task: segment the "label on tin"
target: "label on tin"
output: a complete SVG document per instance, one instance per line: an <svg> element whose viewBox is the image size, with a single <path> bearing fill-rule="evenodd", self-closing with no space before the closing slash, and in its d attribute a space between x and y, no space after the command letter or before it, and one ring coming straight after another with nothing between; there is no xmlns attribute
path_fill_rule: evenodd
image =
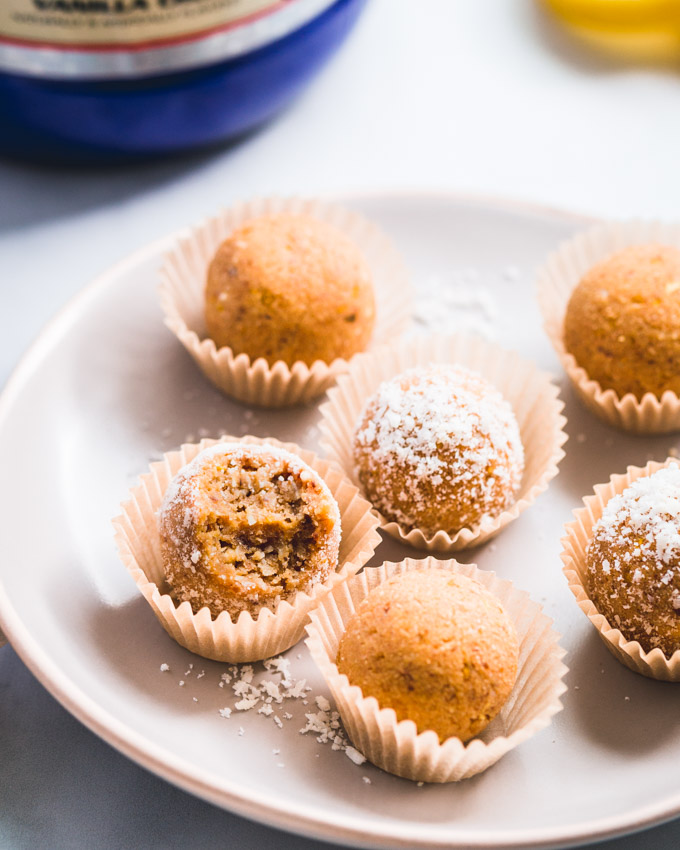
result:
<svg viewBox="0 0 680 850"><path fill-rule="evenodd" d="M167 72L236 57L265 45L292 32L326 10L337 0L0 0L0 69L38 76L62 78L81 78L128 77Z"/></svg>
<svg viewBox="0 0 680 850"><path fill-rule="evenodd" d="M184 38L190 35L244 21L283 4L278 0L178 0L4 0L0 5L0 36L5 39L47 46L66 45L70 46L121 45Z"/></svg>

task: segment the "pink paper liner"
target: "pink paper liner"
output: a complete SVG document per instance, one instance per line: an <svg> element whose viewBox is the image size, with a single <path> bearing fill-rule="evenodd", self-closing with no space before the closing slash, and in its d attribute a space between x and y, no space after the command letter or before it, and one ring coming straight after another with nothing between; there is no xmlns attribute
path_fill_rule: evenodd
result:
<svg viewBox="0 0 680 850"><path fill-rule="evenodd" d="M383 529L392 536L416 548L445 553L449 553L479 545L494 536L529 507L557 474L559 461L564 457L563 445L568 438L563 428L567 421L561 414L564 404L558 397L558 389L550 380L550 376L519 356L479 337L461 334L452 337L440 336L416 337L374 352L356 355L348 371L328 393L328 401L321 406L321 444L331 459L337 462L356 485L361 487L355 470L352 451L352 437L365 403L381 382L397 375L412 367L441 363L459 364L480 373L494 385L511 405L518 422L525 453L525 469L519 493L513 505L494 518L486 517L475 528L464 528L453 534L443 531L428 535L419 529L408 530L378 514Z"/></svg>
<svg viewBox="0 0 680 850"><path fill-rule="evenodd" d="M562 680L568 669L562 662L565 652L559 645L559 636L552 628L552 622L526 592L516 589L511 582L497 578L494 573L480 570L473 564L460 564L454 560L442 561L430 557L424 560L407 559L399 563L384 563L380 567L368 568L331 592L310 615L306 643L330 689L352 744L370 761L386 771L415 781L443 783L461 780L486 770L507 752L549 724L552 716L562 709L560 695L567 689ZM518 674L512 693L499 714L480 735L465 744L459 738L450 738L441 744L434 730L418 734L414 721L397 721L394 709L380 706L374 697L365 697L359 687L350 684L346 675L340 674L335 662L339 641L349 619L369 591L393 575L415 570L450 570L477 580L499 599L515 625L520 643Z"/></svg>
<svg viewBox="0 0 680 850"><path fill-rule="evenodd" d="M680 682L680 649L675 652L669 660L658 647L645 653L638 641L628 641L619 629L611 626L605 616L599 613L585 591L586 563L586 551L592 535L593 526L599 520L608 501L625 490L632 482L641 477L647 476L678 461L670 457L665 463L651 461L644 467L628 466L626 473L611 475L609 482L596 485L593 494L583 498L583 507L574 511L574 520L565 525L565 535L562 539L562 552L563 572L580 608L595 627L607 647L620 662L630 669L646 677L664 681Z"/></svg>
<svg viewBox="0 0 680 850"><path fill-rule="evenodd" d="M329 591L355 573L369 560L381 539L369 505L338 467L293 444L248 436L240 438L224 436L219 439L203 439L199 444L185 444L177 451L167 453L161 461L151 464L151 471L142 476L121 507L121 514L113 520L116 542L121 559L164 628L177 642L191 651L206 658L233 663L256 661L283 652L302 638L309 613ZM177 605L167 591L160 549L157 515L166 488L176 473L203 449L217 443L268 444L284 448L300 457L322 477L339 505L342 533L337 571L325 582L314 587L310 593L301 592L290 600L281 601L275 611L265 608L254 618L244 610L234 623L226 611L213 620L207 607L194 614L188 601Z"/></svg>
<svg viewBox="0 0 680 850"><path fill-rule="evenodd" d="M301 198L264 198L238 204L206 220L179 237L164 259L160 274L159 294L166 325L173 331L207 377L223 392L241 401L268 407L284 407L308 402L322 394L347 367L347 360L340 357L328 364L319 360L309 366L300 360L289 367L283 360L270 364L262 357L252 362L246 353L235 355L229 347L217 348L213 340L206 336L204 316L204 292L208 266L220 243L240 224L255 217L284 212L310 216L333 225L355 243L366 259L372 272L376 302L376 324L369 350L399 336L406 328L411 318L411 294L408 276L401 257L389 238L376 225L357 213L336 204Z"/></svg>
<svg viewBox="0 0 680 850"><path fill-rule="evenodd" d="M655 243L680 246L680 224L666 223L655 221L630 221L599 224L563 243L548 258L538 274L537 289L539 307L542 314L545 330L577 394L585 406L601 419L615 427L637 434L662 434L680 430L680 399L673 391L665 391L660 398L648 392L639 400L630 392L621 397L612 389L604 390L598 382L589 378L588 374L565 349L563 339L564 316L571 293L585 273L597 263L630 245Z"/></svg>

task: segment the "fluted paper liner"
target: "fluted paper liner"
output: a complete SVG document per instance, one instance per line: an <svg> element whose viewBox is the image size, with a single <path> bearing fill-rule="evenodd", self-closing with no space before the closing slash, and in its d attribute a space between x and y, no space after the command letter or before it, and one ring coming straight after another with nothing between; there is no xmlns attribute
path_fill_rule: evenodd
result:
<svg viewBox="0 0 680 850"><path fill-rule="evenodd" d="M517 419L525 454L525 468L517 500L498 516L483 518L479 525L452 533L441 530L431 536L417 528L410 530L380 515L382 528L392 536L412 546L430 551L449 553L479 545L498 533L533 502L558 472L558 465L564 454L562 447L567 438L563 428L567 420L560 414L564 404L558 397L558 389L550 380L550 376L519 356L479 337L461 334L454 336L414 337L405 342L355 357L348 371L328 393L328 401L321 406L321 442L328 455L339 464L354 483L360 487L353 460L352 446L353 436L365 403L381 383L413 367L444 363L464 366L479 373L491 382L511 405Z"/></svg>
<svg viewBox="0 0 680 850"><path fill-rule="evenodd" d="M648 392L640 400L630 392L621 397L612 389L603 389L598 381L590 379L586 371L565 348L563 338L564 317L572 291L586 272L599 262L630 245L653 243L680 246L680 224L651 221L631 221L606 223L597 225L565 242L549 257L538 275L538 300L546 332L577 394L586 407L607 423L624 430L640 434L662 434L680 430L680 399L673 391L667 391L660 397Z"/></svg>
<svg viewBox="0 0 680 850"><path fill-rule="evenodd" d="M323 393L347 367L348 360L339 357L330 363L316 361L311 366L299 361L290 366L281 360L270 365L263 357L252 361L246 353L235 355L229 347L217 348L213 340L206 336L204 313L204 293L208 267L220 243L236 228L246 221L259 216L283 213L307 215L335 226L358 247L371 269L376 301L376 321L370 349L399 336L406 328L411 318L411 297L409 281L402 259L390 240L376 225L357 213L338 205L315 200L296 198L264 198L238 204L205 221L179 237L164 259L159 290L166 325L174 332L204 373L219 389L238 400L268 407L282 407L308 402Z"/></svg>
<svg viewBox="0 0 680 850"><path fill-rule="evenodd" d="M618 628L613 627L603 615L599 613L587 594L585 587L586 571L586 551L592 536L592 530L610 499L619 494L637 479L651 474L678 461L670 458L664 463L651 461L644 467L629 466L626 473L612 475L609 482L596 485L593 494L583 498L583 507L574 511L574 520L565 525L565 535L562 539L562 550L563 572L580 608L595 627L607 647L618 660L631 670L653 679L676 682L680 681L680 650L676 651L669 660L658 647L646 653L637 641L628 641Z"/></svg>
<svg viewBox="0 0 680 850"><path fill-rule="evenodd" d="M185 444L178 450L166 454L162 461L151 464L151 471L143 476L121 507L123 513L114 519L115 537L121 559L166 631L181 645L203 657L233 663L256 661L278 654L298 642L302 636L309 612L325 594L359 570L370 558L381 539L369 505L338 467L293 444L248 436L239 438L225 436L218 439L205 439L197 444ZM168 593L161 558L157 516L167 486L176 473L202 450L218 442L278 446L298 455L323 478L339 506L342 532L337 570L322 584L316 585L309 593L301 592L289 600L282 600L274 611L264 608L255 619L246 611L241 612L235 623L225 611L213 620L208 609L203 607L196 615L187 601L177 605Z"/></svg>
<svg viewBox="0 0 680 850"><path fill-rule="evenodd" d="M559 645L559 635L552 629L552 622L526 592L516 589L511 582L497 578L494 573L480 570L473 564L460 564L454 560L440 561L431 557L424 560L407 559L399 563L384 563L380 567L368 568L329 594L311 614L306 642L330 689L351 743L370 761L386 771L415 781L443 783L465 779L486 770L507 752L549 724L551 717L562 708L559 696L567 689L562 680L568 668L561 661L565 652ZM433 730L418 733L412 720L397 721L394 709L379 705L374 697L364 696L360 688L350 684L346 675L340 674L335 662L340 639L352 614L369 592L392 575L428 569L446 569L477 580L499 599L513 622L518 635L520 648L517 679L509 698L497 716L481 734L464 744L459 738L450 738L441 743Z"/></svg>

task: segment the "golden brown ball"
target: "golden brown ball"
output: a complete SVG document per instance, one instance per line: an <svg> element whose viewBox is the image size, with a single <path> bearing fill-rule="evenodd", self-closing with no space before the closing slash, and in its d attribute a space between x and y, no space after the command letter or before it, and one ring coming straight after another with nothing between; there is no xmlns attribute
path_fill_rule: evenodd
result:
<svg viewBox="0 0 680 850"><path fill-rule="evenodd" d="M518 425L511 407L498 391L480 375L458 366L430 366L410 370L382 384L366 403L354 435L353 449L357 475L370 501L387 518L407 529L419 528L428 535L440 530L453 533L464 527L475 527L485 517L495 517L512 504L521 483L524 465L524 454Z"/></svg>
<svg viewBox="0 0 680 850"><path fill-rule="evenodd" d="M205 316L207 331L218 347L229 346L235 354L246 353L253 360L262 356L271 364L280 359L290 366L299 360L310 366L316 359L331 363L335 358L348 358L367 347L375 324L375 302L370 269L355 245L334 226L308 216L281 214L253 219L240 226L219 247L209 267L205 295Z"/></svg>
<svg viewBox="0 0 680 850"><path fill-rule="evenodd" d="M680 467L672 465L649 476L638 479L620 494L609 500L593 530L587 553L586 591L597 609L614 628L619 628L626 640L637 640L646 652L658 646L668 658L680 647Z"/></svg>
<svg viewBox="0 0 680 850"><path fill-rule="evenodd" d="M264 607L274 609L280 600L292 598L298 591L310 591L315 584L324 582L337 566L340 535L339 508L323 479L296 455L275 446L226 443L206 448L177 473L169 485L159 512L159 528L163 563L170 592L176 602L189 601L195 613L207 606L214 618L226 610L234 620L243 609L255 616Z"/></svg>
<svg viewBox="0 0 680 850"><path fill-rule="evenodd" d="M590 378L599 382L603 389L613 389L620 397L630 392L640 400L647 391L659 396L668 389L680 395L680 248L660 245L637 245L626 248L593 267L583 277L571 295L564 320L564 345Z"/></svg>
<svg viewBox="0 0 680 850"><path fill-rule="evenodd" d="M478 734L500 710L510 695L516 678L518 659L518 640L514 626L498 599L476 581L447 570L435 569L409 572L394 576L373 590L361 603L349 622L339 644L337 663L339 671L347 676L350 684L358 686L365 697L375 696L381 708L392 707L399 721L409 719L415 722L418 732L434 730L442 741L453 736L466 740Z"/></svg>

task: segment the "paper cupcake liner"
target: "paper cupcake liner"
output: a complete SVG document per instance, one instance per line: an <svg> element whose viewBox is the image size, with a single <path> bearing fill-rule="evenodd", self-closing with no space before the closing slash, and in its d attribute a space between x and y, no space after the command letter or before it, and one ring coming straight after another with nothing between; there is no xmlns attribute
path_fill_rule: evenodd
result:
<svg viewBox="0 0 680 850"><path fill-rule="evenodd" d="M680 399L674 392L666 391L660 398L648 392L640 400L630 392L621 397L612 389L603 389L597 381L590 379L587 373L565 349L563 339L564 318L571 293L585 273L597 263L630 245L656 243L680 246L680 224L665 223L652 221L608 222L597 225L565 242L549 257L538 275L538 301L546 332L577 394L586 407L607 423L621 429L637 434L662 434L680 430Z"/></svg>
<svg viewBox="0 0 680 850"><path fill-rule="evenodd" d="M225 436L219 439L204 439L198 444L185 444L178 450L166 454L162 461L151 464L151 471L143 476L121 507L122 513L113 520L116 542L121 559L164 628L180 645L206 658L233 663L256 661L278 654L298 642L303 634L309 611L316 606L324 595L358 571L372 556L380 538L369 504L336 466L293 444L248 436L239 438ZM157 515L167 486L176 473L203 449L218 442L261 445L266 443L283 448L299 456L323 478L339 506L342 530L337 570L322 584L316 585L309 593L299 592L290 601L282 600L274 611L264 608L254 619L248 611L242 611L235 623L225 611L213 620L208 609L204 607L195 615L188 601L176 604L168 592L161 557Z"/></svg>
<svg viewBox="0 0 680 850"><path fill-rule="evenodd" d="M568 668L561 661L565 652L559 645L559 636L552 628L552 622L526 592L516 589L511 582L499 579L493 573L453 561L439 561L431 557L420 561L411 559L367 569L330 593L311 614L306 642L330 689L352 744L370 761L386 771L415 781L444 783L464 779L484 771L509 751L547 725L562 707L559 697L567 689L562 680ZM500 600L515 626L520 644L517 680L509 698L499 714L480 735L464 744L459 738L450 738L441 743L433 730L418 733L412 720L397 721L394 709L380 706L374 697L365 697L359 687L350 685L346 675L340 674L335 663L339 642L348 621L359 604L372 589L393 575L415 570L446 569L479 581Z"/></svg>
<svg viewBox="0 0 680 850"><path fill-rule="evenodd" d="M663 463L651 461L644 467L628 466L626 474L614 474L607 483L595 485L594 494L583 498L584 507L574 510L574 520L565 525L565 535L562 539L563 550L561 554L564 574L580 608L595 627L607 647L616 658L628 668L647 677L664 681L680 682L680 650L676 651L669 660L658 647L645 653L638 641L628 641L618 628L612 627L606 618L599 613L585 591L586 565L586 550L591 538L593 526L599 520L608 501L619 494L638 478L651 475L658 470L678 461L671 458Z"/></svg>
<svg viewBox="0 0 680 850"><path fill-rule="evenodd" d="M328 401L321 406L322 420L320 424L323 448L357 486L361 486L355 471L352 449L353 434L366 401L382 381L392 378L410 368L438 363L458 364L480 373L496 387L513 408L519 426L525 453L525 469L519 493L513 505L494 518L485 517L478 526L462 529L452 535L443 530L429 536L420 529L407 529L379 514L382 528L392 536L416 548L448 553L479 545L494 536L533 502L558 472L558 464L564 455L562 447L568 437L563 429L567 420L560 414L564 404L558 397L558 390L547 375L519 356L481 338L462 334L454 337L416 337L381 350L356 356L347 372L328 393Z"/></svg>
<svg viewBox="0 0 680 850"><path fill-rule="evenodd" d="M270 365L263 357L253 361L244 352L236 356L229 347L217 348L213 340L207 337L204 316L204 292L208 267L220 243L236 228L246 221L259 216L282 213L307 215L335 226L358 247L366 259L372 272L377 307L376 322L370 349L400 335L406 328L411 318L411 295L408 277L401 257L389 238L374 224L355 212L335 204L298 198L264 198L238 204L203 222L178 239L163 261L159 291L166 324L176 335L208 378L223 392L241 401L268 407L282 407L308 402L323 393L347 367L347 360L340 357L328 364L319 360L309 366L299 361L290 366L280 360Z"/></svg>

